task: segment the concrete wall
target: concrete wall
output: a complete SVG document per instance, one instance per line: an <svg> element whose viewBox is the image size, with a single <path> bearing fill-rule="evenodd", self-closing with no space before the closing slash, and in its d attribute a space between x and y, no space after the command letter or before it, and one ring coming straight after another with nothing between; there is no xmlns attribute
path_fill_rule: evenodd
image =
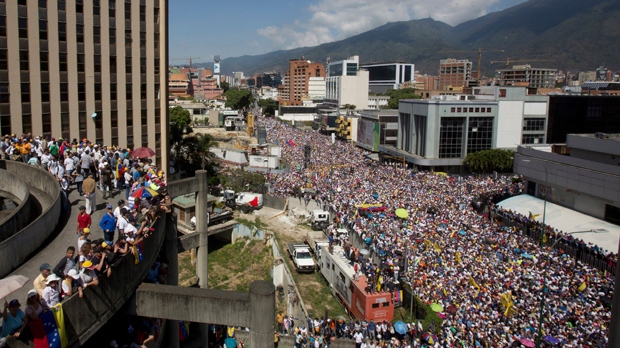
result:
<svg viewBox="0 0 620 348"><path fill-rule="evenodd" d="M126 255L123 263L114 269L110 278L100 277L98 286L89 287L84 290L83 298L79 298L77 294L62 302L66 332L69 342L66 347L70 348L83 346L91 336L95 334L124 304L134 294L135 290L146 276L150 267L156 259L163 244L166 228L175 228L166 215L162 215L156 224L154 234L143 242L142 260L136 265L134 256L130 253ZM11 348L24 348L29 346L20 341L11 340L8 343Z"/></svg>
<svg viewBox="0 0 620 348"><path fill-rule="evenodd" d="M289 258L287 254L281 252L277 241L273 238L273 249L274 260L282 259L282 262L276 265L273 270L273 280L277 290L280 286L284 290L280 293L276 290L276 297L282 297L287 305L287 309L285 315L291 315L299 320L295 320L295 325L298 326L306 325L308 312L290 272L290 271L286 265L285 258Z"/></svg>
<svg viewBox="0 0 620 348"><path fill-rule="evenodd" d="M6 195L6 198L11 198L18 205L15 209L3 219L0 222L0 241L3 241L24 228L30 220L30 190L28 185L17 175L6 170L0 170L0 191Z"/></svg>
<svg viewBox="0 0 620 348"><path fill-rule="evenodd" d="M286 199L271 196L265 195L263 195L263 205L267 207L280 210L284 210L284 208L286 204Z"/></svg>
<svg viewBox="0 0 620 348"><path fill-rule="evenodd" d="M39 191L48 198L49 205L41 207L42 211L39 217L27 226L7 239L3 240L0 244L0 277L4 277L24 262L32 253L36 251L51 234L58 223L62 203L60 186L52 175L44 171L23 163L14 161L0 161L0 168L5 169L10 173L19 176L28 187L33 188Z"/></svg>

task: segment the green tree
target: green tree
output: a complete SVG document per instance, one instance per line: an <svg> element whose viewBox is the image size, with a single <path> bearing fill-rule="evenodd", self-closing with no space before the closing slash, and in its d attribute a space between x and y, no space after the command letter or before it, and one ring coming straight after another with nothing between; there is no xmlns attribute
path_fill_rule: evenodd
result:
<svg viewBox="0 0 620 348"><path fill-rule="evenodd" d="M396 90L391 89L387 91L387 95L391 97L388 102L388 109L398 109L398 104L401 99L421 99L421 96L417 95L414 88L404 88Z"/></svg>
<svg viewBox="0 0 620 348"><path fill-rule="evenodd" d="M514 153L512 150L498 149L491 149L468 154L464 160L463 163L469 170L478 173L489 173L493 171L502 172L511 172L513 167Z"/></svg>
<svg viewBox="0 0 620 348"><path fill-rule="evenodd" d="M207 170L210 183L217 182L218 179L215 161L216 156L211 151L217 144L210 135L202 135L204 134L192 135L186 134L185 129L176 124L172 124L169 128L170 144L173 157L174 167L176 171L184 172L186 177L190 177L195 175L195 171L199 169L203 169Z"/></svg>
<svg viewBox="0 0 620 348"><path fill-rule="evenodd" d="M230 84L227 82L220 82L220 87L223 91L223 93L226 93L230 88Z"/></svg>
<svg viewBox="0 0 620 348"><path fill-rule="evenodd" d="M265 178L263 174L259 172L250 172L240 169L235 169L228 172L224 175L222 175L221 180L222 186L229 187L236 192L248 191L258 193L266 193Z"/></svg>
<svg viewBox="0 0 620 348"><path fill-rule="evenodd" d="M264 114L267 116L271 116L275 115L275 111L279 109L279 105L278 101L271 99L273 98L269 98L267 99L260 99L258 102L258 106L260 106L263 110Z"/></svg>
<svg viewBox="0 0 620 348"><path fill-rule="evenodd" d="M254 102L254 98L250 90L241 90L237 88L232 88L223 94L226 96L226 102L225 106L235 110L248 107Z"/></svg>
<svg viewBox="0 0 620 348"><path fill-rule="evenodd" d="M192 120L189 111L184 109L180 106L176 106L172 108L171 107L170 111L170 122L175 124L183 130L191 124Z"/></svg>

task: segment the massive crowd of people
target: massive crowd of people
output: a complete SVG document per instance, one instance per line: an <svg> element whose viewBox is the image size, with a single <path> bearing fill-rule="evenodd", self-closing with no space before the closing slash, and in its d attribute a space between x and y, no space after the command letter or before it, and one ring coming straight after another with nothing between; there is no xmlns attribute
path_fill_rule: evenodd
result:
<svg viewBox="0 0 620 348"><path fill-rule="evenodd" d="M491 204L487 210L480 213L471 205L480 196L521 194L522 188L519 178L506 176L494 177L473 175L458 177L429 172L416 172L395 163L387 164L370 160L367 152L348 143L336 141L309 130L300 130L270 118L258 118L258 124L266 127L269 142L281 144L284 159L294 169L284 174L266 174L274 195L284 197L304 195L302 188L312 187L317 193L312 199L334 214L334 223L348 228L362 239L384 265L374 265L384 271L386 277L394 277L411 284L414 294L427 305L438 304L444 309L442 326L423 330L437 333L437 341L431 346L418 336L407 336L399 344L418 346L505 347L520 346L537 340L542 298L542 334L544 345L570 347L605 347L611 313L608 303L614 284L614 277L569 257L561 248L557 250L525 235L523 229L502 224L488 215L491 210L498 212L499 208ZM364 213L359 206L363 204L374 204L385 208L384 213ZM561 232L547 226L549 238L561 237ZM400 208L405 209L408 216L400 219L393 213ZM604 256L615 264L618 256L608 252ZM524 219L513 212L500 211L504 215ZM309 157L303 149L308 144L311 150ZM376 336L369 344L377 345ZM364 335L364 346L370 336Z"/></svg>
<svg viewBox="0 0 620 348"><path fill-rule="evenodd" d="M114 269L127 260L124 255L132 254L131 262L140 262L142 258L142 241L154 233L154 225L162 212L170 212L171 200L167 193L165 173L154 165L150 159L133 157L130 149L96 144L85 139L72 141L25 134L20 136L8 135L0 142L0 155L2 159L22 161L52 174L59 183L68 200L70 191L77 190L77 211L76 243L68 246L64 255L58 255L60 260L53 266L49 263L43 263L24 304L24 311L20 299L5 300L4 307L1 339L10 336L19 337L24 329L40 324L39 315L74 295L82 298L87 287L98 286L101 281L114 277ZM139 329L118 339L117 346L142 346L150 337ZM144 281L154 283L166 282L166 263L158 260L150 269ZM102 218L93 224L93 215L97 208L97 195L106 200L118 199L116 206L106 202Z"/></svg>

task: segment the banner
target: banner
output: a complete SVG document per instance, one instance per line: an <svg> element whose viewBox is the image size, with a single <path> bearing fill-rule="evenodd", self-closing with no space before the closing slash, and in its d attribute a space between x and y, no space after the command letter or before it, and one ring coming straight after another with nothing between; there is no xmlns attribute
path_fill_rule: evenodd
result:
<svg viewBox="0 0 620 348"><path fill-rule="evenodd" d="M65 329L64 314L62 306L62 303L59 303L51 308L54 315L58 332L60 339L61 347L64 348L68 345L68 340Z"/></svg>

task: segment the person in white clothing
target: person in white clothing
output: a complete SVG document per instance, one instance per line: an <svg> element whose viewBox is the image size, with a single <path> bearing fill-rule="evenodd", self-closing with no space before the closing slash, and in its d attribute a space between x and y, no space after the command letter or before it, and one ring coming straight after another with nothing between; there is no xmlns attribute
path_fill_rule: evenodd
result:
<svg viewBox="0 0 620 348"><path fill-rule="evenodd" d="M41 295L43 304L50 308L55 305L60 302L59 283L60 279L57 275L52 273L46 280L46 286L43 290Z"/></svg>

